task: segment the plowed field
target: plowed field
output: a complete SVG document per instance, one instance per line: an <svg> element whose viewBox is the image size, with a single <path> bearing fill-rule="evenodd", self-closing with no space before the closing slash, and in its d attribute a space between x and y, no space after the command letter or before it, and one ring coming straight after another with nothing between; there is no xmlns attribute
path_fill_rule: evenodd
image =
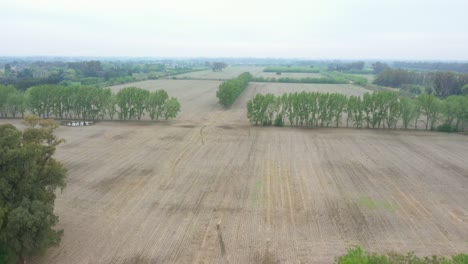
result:
<svg viewBox="0 0 468 264"><path fill-rule="evenodd" d="M217 82L201 84L194 81L183 89L175 85L183 80L161 86L172 96L179 97L183 111L175 121L157 123L145 122L101 122L89 127L60 127L56 132L67 141L59 147L57 157L69 170L66 189L56 199L56 212L60 218L59 227L66 230L61 245L51 249L42 257L34 259L29 263L104 263L330 263L350 246L358 244L367 250L379 252L394 251L402 252L415 251L418 255L445 254L468 252L468 137L460 135L415 131L364 130L354 129L310 129L249 126L245 116L245 102L257 92L287 93L291 87L283 84L251 84L231 109L225 110L218 106L215 95ZM353 94L363 93L354 86L305 85L295 89L343 89Z"/></svg>

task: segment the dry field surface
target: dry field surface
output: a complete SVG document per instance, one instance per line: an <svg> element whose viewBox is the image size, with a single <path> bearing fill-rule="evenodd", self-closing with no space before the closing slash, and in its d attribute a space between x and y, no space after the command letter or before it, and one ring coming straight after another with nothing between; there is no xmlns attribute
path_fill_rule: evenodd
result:
<svg viewBox="0 0 468 264"><path fill-rule="evenodd" d="M234 78L243 73L244 72L250 72L253 76L257 76L257 74L261 74L264 68L265 67L245 66L235 66L229 67L220 72L214 72L211 70L198 71L176 75L174 76L179 78L183 78L206 79L213 79L222 80Z"/></svg>
<svg viewBox="0 0 468 264"><path fill-rule="evenodd" d="M348 247L358 244L371 251L413 251L421 255L440 254L444 255L468 251L468 138L461 135L411 131L362 130L354 129L314 129L263 127L251 127L245 117L245 102L257 92L268 92L264 84L252 83L231 109L223 110L217 105L214 87L194 84L183 91L167 84L169 94L179 97L184 110L177 120L156 124L149 122L103 122L87 127L60 127L56 132L67 141L59 147L57 157L69 170L66 189L57 198L56 211L60 218L59 227L66 230L60 247L50 249L45 256L29 261L42 264L81 263L125 264L142 263L332 263L335 256L342 254ZM272 92L287 92L290 88L279 91L283 84L271 87Z"/></svg>
<svg viewBox="0 0 468 264"><path fill-rule="evenodd" d="M373 92L361 87L349 84L314 84L292 83L267 83L259 82L257 83L253 82L250 87L246 91L247 97L253 97L257 93L265 94L268 93L272 93L276 95L281 95L284 93L289 93L305 91L308 92L335 93L339 93L344 94L349 96L353 95L355 96L359 96L367 92Z"/></svg>
<svg viewBox="0 0 468 264"><path fill-rule="evenodd" d="M277 75L273 72L263 72L264 67L246 66L234 66L232 67L228 67L221 72L214 72L211 70L198 71L176 75L174 76L179 79L187 78L200 79L208 79L223 80L237 77L239 75L244 72L250 72L254 77L277 78L285 77L296 78L303 78L307 77L316 78L323 76L319 73L282 73L281 75ZM168 77L170 80L173 77Z"/></svg>
<svg viewBox="0 0 468 264"><path fill-rule="evenodd" d="M297 79L309 77L310 78L317 78L324 77L319 73L283 73L280 75L276 75L276 73L272 72L259 72L253 75L255 77L276 78L282 78L284 77L297 78Z"/></svg>

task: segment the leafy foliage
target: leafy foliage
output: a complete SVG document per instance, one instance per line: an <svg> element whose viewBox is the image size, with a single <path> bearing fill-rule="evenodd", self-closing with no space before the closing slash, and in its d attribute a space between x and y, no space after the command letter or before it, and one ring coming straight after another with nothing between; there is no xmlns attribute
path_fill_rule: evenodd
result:
<svg viewBox="0 0 468 264"><path fill-rule="evenodd" d="M231 106L234 102L240 95L248 85L249 81L252 79L252 75L246 71L240 75L236 78L225 81L220 85L216 94L219 100L219 103L225 107Z"/></svg>
<svg viewBox="0 0 468 264"><path fill-rule="evenodd" d="M120 110L119 115L120 120L129 120L136 117L139 121L146 108L146 100L151 93L147 90L135 87L128 87L120 90L117 94L117 104Z"/></svg>
<svg viewBox="0 0 468 264"><path fill-rule="evenodd" d="M211 64L211 68L213 72L216 72L221 71L228 66L227 65L227 64L223 62L214 62Z"/></svg>
<svg viewBox="0 0 468 264"><path fill-rule="evenodd" d="M375 74L379 74L380 73L386 69L390 67L386 64L381 62L377 62L373 64L372 65L373 69L373 73Z"/></svg>
<svg viewBox="0 0 468 264"><path fill-rule="evenodd" d="M400 124L402 128L407 128L412 120L417 128L417 122L421 114L426 117L425 122L426 129L434 130L441 117L445 117L445 124L457 128L463 125L463 121L468 119L468 96L454 96L442 101L433 95L422 94L414 100L405 97L399 98L397 92L387 92L365 93L363 97L353 96L347 97L341 94L335 94L312 92L291 93L276 97L272 94L258 94L252 99L247 102L247 117L251 123L265 125L283 125L286 118L290 125L316 127L321 127L333 125L337 127L341 125L344 113L346 113L346 128L350 125L360 128L364 126L368 128L396 128Z"/></svg>
<svg viewBox="0 0 468 264"><path fill-rule="evenodd" d="M117 113L121 120L140 119L147 111L151 118L155 120L164 115L166 119L175 117L180 110L180 105L174 97L172 102L167 105L168 95L163 89L152 93L144 89L133 87L124 88L114 95L109 88L101 88L90 86L78 86L44 85L31 87L24 93L18 92L13 86L4 86L0 85L0 117L15 117L20 114L23 116L28 111L36 115L46 118L52 117L64 119L69 119L92 120L108 118L113 119ZM166 110L170 105L172 110Z"/></svg>
<svg viewBox="0 0 468 264"><path fill-rule="evenodd" d="M341 71L339 72L354 70L361 70L364 68L365 64L366 63L362 61L358 61L356 62L348 63L344 63L332 64L328 66L328 70L331 71Z"/></svg>
<svg viewBox="0 0 468 264"><path fill-rule="evenodd" d="M458 95L463 93L463 86L468 84L468 73L440 72L442 71L434 72L415 72L402 69L393 69L387 68L378 75L374 82L375 84L399 88L400 87L406 88L403 86L407 84L424 86L432 88L437 96L444 97L451 95Z"/></svg>
<svg viewBox="0 0 468 264"><path fill-rule="evenodd" d="M22 260L26 256L41 253L51 246L58 245L63 232L52 229L58 223L58 217L53 214L56 188L65 188L65 181L66 170L60 163L53 158L56 146L62 142L52 132L58 126L54 121L46 120L38 121L40 128L31 128L37 123L37 119L32 118L34 124L22 132L11 125L0 125L0 151L1 155L0 166L0 255L7 263L18 259Z"/></svg>

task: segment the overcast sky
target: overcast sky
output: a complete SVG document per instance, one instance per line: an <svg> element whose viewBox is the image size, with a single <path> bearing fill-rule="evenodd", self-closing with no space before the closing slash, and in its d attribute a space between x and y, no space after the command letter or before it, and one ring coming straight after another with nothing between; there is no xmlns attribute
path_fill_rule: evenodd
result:
<svg viewBox="0 0 468 264"><path fill-rule="evenodd" d="M322 59L389 59L434 60L468 60L468 0L275 0L162 0L103 1L98 0L0 0L0 56L46 55L59 56L93 56L222 57L275 57Z"/></svg>

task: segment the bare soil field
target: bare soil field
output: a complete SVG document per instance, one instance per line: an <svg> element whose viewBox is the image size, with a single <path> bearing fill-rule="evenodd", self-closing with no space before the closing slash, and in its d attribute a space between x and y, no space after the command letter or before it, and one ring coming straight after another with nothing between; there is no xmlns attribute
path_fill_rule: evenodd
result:
<svg viewBox="0 0 468 264"><path fill-rule="evenodd" d="M264 67L246 66L235 66L231 67L228 67L221 72L213 72L212 70L198 71L176 75L174 76L178 79L188 78L189 79L195 79L222 80L234 78L244 72L250 72L254 77L277 78L285 77L296 78L303 78L307 77L316 78L323 76L319 73L282 73L281 75L277 75L273 72L263 72ZM172 77L167 78L173 78Z"/></svg>
<svg viewBox="0 0 468 264"><path fill-rule="evenodd" d="M206 119L216 109L221 109L216 99L216 91L221 83L220 81L202 80L167 80L161 79L159 80L150 80L114 86L110 86L111 90L115 92L126 87L138 87L153 91L160 89L163 89L167 91L170 97L176 97L181 104L181 112L178 117L177 120L181 122L186 121L193 121L198 119ZM145 116L142 119L150 120L149 116Z"/></svg>
<svg viewBox="0 0 468 264"><path fill-rule="evenodd" d="M209 79L224 80L234 78L243 73L244 72L250 72L253 76L257 76L257 74L262 74L264 67L246 66L231 66L226 68L220 72L214 72L211 70L198 71L176 75L174 76L179 79L185 78L204 79ZM168 77L171 78L173 77Z"/></svg>
<svg viewBox="0 0 468 264"><path fill-rule="evenodd" d="M380 252L395 251L401 252L414 251L419 255L467 253L468 247L468 137L460 135L415 131L366 130L352 129L311 129L249 126L245 116L245 102L257 92L281 93L296 89L335 89L359 95L359 87L351 86L252 83L228 111L218 107L215 95L216 85L195 83L179 89L174 83L183 85L183 81L174 81L165 86L171 96L179 97L184 111L176 120L162 123L140 122L101 122L89 127L60 127L56 133L67 141L58 148L57 157L69 170L66 189L56 197L56 210L65 233L61 245L47 251L46 255L33 259L29 263L100 263L104 264L163 263L330 263L347 248L358 244L367 250Z"/></svg>
<svg viewBox="0 0 468 264"><path fill-rule="evenodd" d="M349 84L316 84L294 83L272 83L252 82L250 86L246 91L247 96L253 96L257 93L265 94L268 93L272 93L276 95L281 95L284 93L289 93L305 91L308 92L335 93L339 93L344 94L350 96L352 95L359 96L367 92L372 92L362 87ZM254 93L253 95L250 93Z"/></svg>
<svg viewBox="0 0 468 264"><path fill-rule="evenodd" d="M160 89L165 89L171 97L176 97L181 103L181 112L177 118L178 122L186 122L199 124L210 119L212 115L220 114L215 111L223 111L217 102L216 91L221 81L203 80L149 80L108 87L114 92L127 87L138 87L153 91ZM237 122L240 121L246 122L245 111L245 106L248 100L253 97L258 93L264 94L271 93L278 95L288 92L299 92L303 91L310 92L319 92L340 93L348 95L361 95L366 92L372 92L361 87L348 84L307 84L285 83L260 83L252 82L239 99L236 101L235 106L231 110L231 114L227 117L223 117L223 121L230 123L232 118ZM149 120L149 116L143 116L142 120ZM234 111L237 115L233 115Z"/></svg>

